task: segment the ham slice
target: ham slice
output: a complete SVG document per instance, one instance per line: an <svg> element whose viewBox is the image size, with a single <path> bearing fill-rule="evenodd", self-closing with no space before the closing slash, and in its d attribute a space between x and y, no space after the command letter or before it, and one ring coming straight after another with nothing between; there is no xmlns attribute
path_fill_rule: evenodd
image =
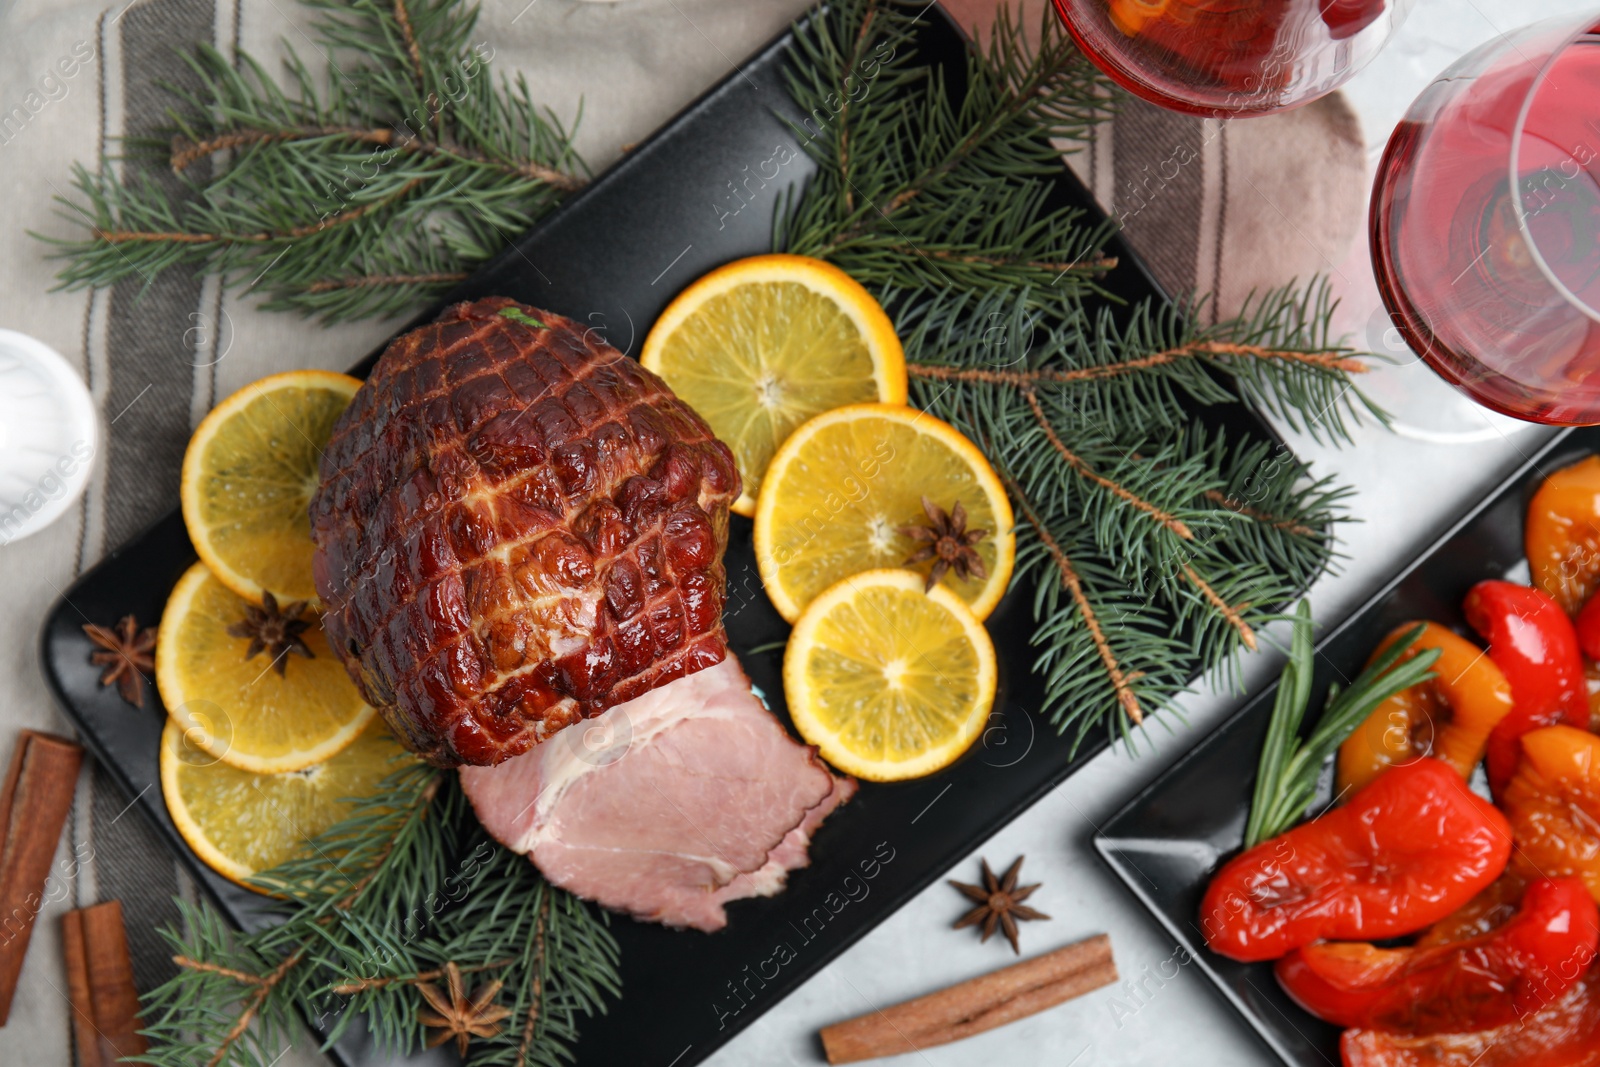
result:
<svg viewBox="0 0 1600 1067"><path fill-rule="evenodd" d="M783 889L788 871L807 865L810 836L831 811L855 794L854 779L835 777L810 748L796 743L753 693L748 679L731 653L718 664L670 682L551 737L525 754L492 767L462 766L460 780L483 825L502 844L529 857L550 882L583 897L646 920L711 932L726 925L725 903L739 898L772 895Z"/></svg>

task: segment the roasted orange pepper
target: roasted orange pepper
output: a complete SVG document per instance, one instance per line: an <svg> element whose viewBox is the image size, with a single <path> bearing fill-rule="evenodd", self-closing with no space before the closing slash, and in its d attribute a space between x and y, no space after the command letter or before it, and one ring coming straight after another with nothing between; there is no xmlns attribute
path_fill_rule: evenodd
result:
<svg viewBox="0 0 1600 1067"><path fill-rule="evenodd" d="M1570 616L1577 613L1600 583L1600 457L1590 456L1549 476L1530 501L1525 532L1525 547L1534 585L1550 594Z"/></svg>
<svg viewBox="0 0 1600 1067"><path fill-rule="evenodd" d="M1484 650L1442 626L1430 621L1407 654L1435 647L1442 653L1434 666L1435 678L1402 691L1378 706L1339 748L1336 785L1341 793L1363 787L1387 767L1427 755L1435 756L1467 778L1483 756L1492 730L1513 707L1510 684ZM1409 621L1391 632L1374 652L1374 657L1417 624Z"/></svg>
<svg viewBox="0 0 1600 1067"><path fill-rule="evenodd" d="M1530 732L1521 737L1523 756L1503 795L1501 804L1512 826L1516 847L1514 854L1514 869L1528 878L1574 876L1583 878L1591 894L1600 901L1600 736L1560 724Z"/></svg>
<svg viewBox="0 0 1600 1067"><path fill-rule="evenodd" d="M1516 914L1527 885L1526 879L1513 870L1508 869L1503 875L1456 912L1434 924L1417 939L1415 947L1424 948L1457 943L1479 937L1496 929Z"/></svg>

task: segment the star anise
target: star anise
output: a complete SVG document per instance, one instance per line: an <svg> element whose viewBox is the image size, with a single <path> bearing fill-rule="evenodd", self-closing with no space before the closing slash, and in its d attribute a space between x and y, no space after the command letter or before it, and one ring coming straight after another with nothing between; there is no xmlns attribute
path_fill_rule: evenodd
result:
<svg viewBox="0 0 1600 1067"><path fill-rule="evenodd" d="M926 525L912 525L900 527L898 532L919 542L919 547L904 562L908 565L931 559L936 560L926 579L925 589L931 590L952 568L960 579L975 577L982 579L987 577L986 566L974 546L989 534L987 529L966 530L967 512L958 499L948 514L924 495L920 501L930 523Z"/></svg>
<svg viewBox="0 0 1600 1067"><path fill-rule="evenodd" d="M448 996L431 983L415 982L416 989L435 1012L418 1011L417 1019L424 1027L439 1031L428 1036L427 1047L436 1047L454 1038L460 1055L465 1058L471 1036L490 1038L500 1031L499 1023L511 1015L511 1010L493 1001L504 983L500 980L495 980L482 987L470 998L466 995L461 974L455 962L449 962L444 966Z"/></svg>
<svg viewBox="0 0 1600 1067"><path fill-rule="evenodd" d="M246 618L229 626L226 631L232 636L251 639L244 656L247 661L265 650L272 658L271 667L282 677L286 671L288 653L293 652L305 658L315 657L300 635L312 627L312 622L301 618L307 606L307 601L292 602L281 610L273 593L264 592L262 606L246 605Z"/></svg>
<svg viewBox="0 0 1600 1067"><path fill-rule="evenodd" d="M98 650L90 654L89 661L92 665L105 667L98 681L102 687L117 683L122 699L137 707L143 708L145 674L154 670L153 654L157 638L156 627L140 628L134 615L126 615L113 628L92 624L83 625L83 630Z"/></svg>
<svg viewBox="0 0 1600 1067"><path fill-rule="evenodd" d="M1040 883L1018 887L1017 883L1024 856L1019 856L1000 878L996 878L986 860L981 860L982 887L950 880L949 884L979 904L954 923L955 930L982 923L982 941L987 941L999 926L1017 954L1020 954L1017 921L1050 919L1047 915L1022 903L1039 887Z"/></svg>

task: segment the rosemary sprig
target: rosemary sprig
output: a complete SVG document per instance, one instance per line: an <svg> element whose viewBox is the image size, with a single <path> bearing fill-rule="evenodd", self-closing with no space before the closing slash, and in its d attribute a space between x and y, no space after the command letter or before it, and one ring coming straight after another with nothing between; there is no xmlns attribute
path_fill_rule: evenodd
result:
<svg viewBox="0 0 1600 1067"><path fill-rule="evenodd" d="M1323 714L1307 738L1299 737L1311 696L1313 665L1312 620L1308 602L1302 600L1295 611L1289 659L1282 673L1259 763L1244 845L1247 849L1282 833L1300 821L1313 798L1324 763L1377 706L1395 694L1436 676L1430 669L1441 651L1429 648L1401 661L1425 628L1420 623L1393 642L1363 670L1347 688L1330 685Z"/></svg>

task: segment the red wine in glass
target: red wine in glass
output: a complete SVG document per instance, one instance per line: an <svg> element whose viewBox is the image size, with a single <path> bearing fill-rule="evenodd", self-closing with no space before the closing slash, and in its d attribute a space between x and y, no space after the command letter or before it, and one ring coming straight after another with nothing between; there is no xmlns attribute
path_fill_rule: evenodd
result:
<svg viewBox="0 0 1600 1067"><path fill-rule="evenodd" d="M1124 88L1159 105L1188 113L1219 117L1276 112L1308 102L1334 90L1367 63L1381 48L1412 7L1413 0L1053 0L1064 25L1086 55Z"/></svg>
<svg viewBox="0 0 1600 1067"><path fill-rule="evenodd" d="M1551 424L1600 423L1600 16L1599 11L1575 22L1570 16L1525 28L1471 53L1445 72L1419 97L1389 141L1375 181L1370 218L1371 249L1380 292L1397 327L1415 352L1438 374L1485 407L1520 419Z"/></svg>

